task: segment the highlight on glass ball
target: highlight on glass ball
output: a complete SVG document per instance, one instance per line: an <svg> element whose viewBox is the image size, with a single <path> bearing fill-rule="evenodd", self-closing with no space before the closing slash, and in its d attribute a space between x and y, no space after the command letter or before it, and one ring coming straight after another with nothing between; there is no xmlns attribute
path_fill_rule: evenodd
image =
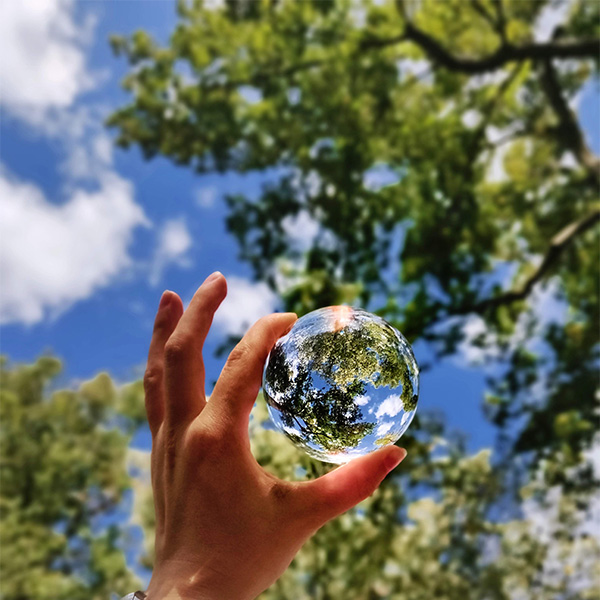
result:
<svg viewBox="0 0 600 600"><path fill-rule="evenodd" d="M401 333L381 318L366 311L345 306L333 306L316 310L299 319L288 334L278 341L269 355L264 373L263 388L270 416L276 428L311 456L325 462L340 464L397 441L407 429L416 412L419 382L419 369L410 345Z"/></svg>

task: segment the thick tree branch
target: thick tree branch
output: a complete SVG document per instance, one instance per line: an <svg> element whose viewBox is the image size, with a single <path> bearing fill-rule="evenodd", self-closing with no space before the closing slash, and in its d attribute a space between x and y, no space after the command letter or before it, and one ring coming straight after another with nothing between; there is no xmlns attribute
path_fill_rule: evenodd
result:
<svg viewBox="0 0 600 600"><path fill-rule="evenodd" d="M585 217L566 226L553 237L549 247L542 261L538 267L519 289L504 293L469 306L465 306L451 312L452 315L473 313L483 313L489 309L523 300L529 295L535 285L544 277L557 261L562 254L577 237L594 226L600 219L600 210L596 210Z"/></svg>
<svg viewBox="0 0 600 600"><path fill-rule="evenodd" d="M561 87L551 60L544 60L541 65L541 81L543 90L559 122L557 137L563 145L573 152L579 161L587 170L596 183L600 183L600 161L588 147L575 115L569 106L562 93Z"/></svg>
<svg viewBox="0 0 600 600"><path fill-rule="evenodd" d="M419 45L433 61L448 69L469 74L478 74L497 69L511 61L524 60L540 60L566 58L596 58L600 53L600 39L593 39L573 41L557 41L529 44L517 46L507 43L502 44L495 53L483 58L455 57L436 40L415 26L407 20L403 37Z"/></svg>
<svg viewBox="0 0 600 600"><path fill-rule="evenodd" d="M405 21L404 39L408 39L419 45L433 61L451 70L472 74L494 70L512 61L535 60L541 64L541 81L543 89L559 121L558 137L567 148L572 151L590 175L596 185L600 184L600 159L590 150L580 129L576 117L563 96L561 87L552 64L552 59L569 58L598 58L600 54L600 39L592 39L573 41L566 41L555 38L548 42L514 46L505 40L495 53L487 57L476 59L454 56L432 37L418 28L408 19L402 1L398 0L397 5ZM497 2L498 17L503 18L502 5ZM473 6L480 6L477 1L473 0Z"/></svg>

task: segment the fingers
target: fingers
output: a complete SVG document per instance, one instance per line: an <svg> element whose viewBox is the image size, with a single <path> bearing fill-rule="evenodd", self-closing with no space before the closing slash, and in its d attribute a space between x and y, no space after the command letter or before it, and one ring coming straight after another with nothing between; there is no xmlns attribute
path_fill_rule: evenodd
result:
<svg viewBox="0 0 600 600"><path fill-rule="evenodd" d="M356 459L311 482L300 484L305 496L300 499L305 508L312 513L310 517L316 519L318 527L340 514L348 510L371 495L378 487L388 473L396 467L406 456L406 450L395 446L390 446Z"/></svg>
<svg viewBox="0 0 600 600"><path fill-rule="evenodd" d="M170 291L165 291L161 298L155 321L148 357L146 370L144 376L145 403L149 426L154 437L164 418L164 348L167 341L173 332L183 312L182 302L178 295Z"/></svg>
<svg viewBox="0 0 600 600"><path fill-rule="evenodd" d="M211 411L214 410L219 420L237 423L247 432L248 417L261 386L264 365L269 353L278 339L290 330L298 317L293 313L277 313L262 318L254 324L231 353L212 394L210 403Z"/></svg>
<svg viewBox="0 0 600 600"><path fill-rule="evenodd" d="M165 378L167 397L165 409L165 420L174 425L190 421L198 415L205 405L204 381L205 377L202 355L202 348L213 319L214 314L226 295L227 287L225 279L221 273L217 272L210 275L198 289L165 346Z"/></svg>

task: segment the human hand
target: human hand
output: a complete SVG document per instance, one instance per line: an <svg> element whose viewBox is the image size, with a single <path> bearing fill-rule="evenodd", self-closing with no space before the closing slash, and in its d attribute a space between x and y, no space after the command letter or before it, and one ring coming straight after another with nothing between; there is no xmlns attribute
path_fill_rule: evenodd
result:
<svg viewBox="0 0 600 600"><path fill-rule="evenodd" d="M254 598L279 578L305 541L329 520L346 511L373 493L383 479L407 454L403 449L391 446L357 459L311 482L290 482L279 480L261 467L251 454L248 432L249 415L260 389L264 364L274 343L291 328L297 317L293 313L273 314L257 321L231 353L208 402L205 397L202 347L216 310L226 295L226 280L220 273L214 273L199 287L185 313L180 297L171 291L164 292L157 313L144 381L147 413L152 436L152 480L156 516L155 565L148 592L148 600L244 600Z"/></svg>

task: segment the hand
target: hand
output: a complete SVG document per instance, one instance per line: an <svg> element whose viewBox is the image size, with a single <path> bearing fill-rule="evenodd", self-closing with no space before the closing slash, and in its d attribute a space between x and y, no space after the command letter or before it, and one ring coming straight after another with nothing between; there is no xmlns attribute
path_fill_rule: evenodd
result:
<svg viewBox="0 0 600 600"><path fill-rule="evenodd" d="M202 358L202 347L216 310L226 296L226 280L219 272L208 278L197 291L185 313L181 300L175 293L167 291L162 296L155 323L145 376L146 408L152 436L152 479L156 516L155 566L148 592L148 600L242 600L254 598L278 579L306 540L329 520L346 511L373 493L383 479L405 456L405 450L391 446L357 459L311 482L290 482L279 480L261 467L251 455L248 433L249 415L260 389L264 363L275 342L291 328L298 317L292 313L273 314L257 321L231 353L208 402L204 390L205 376Z"/></svg>

